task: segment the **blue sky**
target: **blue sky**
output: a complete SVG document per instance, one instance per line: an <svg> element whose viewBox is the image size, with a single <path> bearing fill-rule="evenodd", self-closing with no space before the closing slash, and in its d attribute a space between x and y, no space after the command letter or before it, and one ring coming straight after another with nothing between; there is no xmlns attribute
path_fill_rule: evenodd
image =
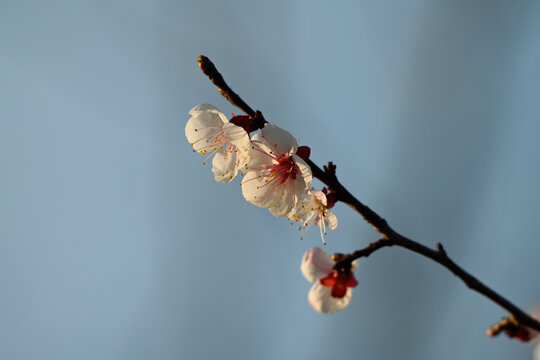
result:
<svg viewBox="0 0 540 360"><path fill-rule="evenodd" d="M430 247L441 241L457 263L525 309L540 301L540 284L537 279L540 224L539 162L540 6L536 1L339 1L332 3L320 1L55 1L3 1L0 5L0 234L0 357L7 359L326 359L330 358L405 359L531 359L532 347L504 338L488 339L484 331L506 313L433 263L399 248L384 249L362 262L357 272L358 286L348 309L330 316L318 314L309 307L306 297L310 286L298 269L305 249L321 245L318 231L312 229L302 242L288 223L244 201L238 184L216 184L210 170L190 148L183 133L189 110L200 103L212 103L226 113L239 112L224 100L196 66L199 53L211 57L232 87L254 108L260 109L268 120L284 128L312 148L312 160L319 164L335 161L340 179L357 197L385 217L396 230ZM377 234L345 205L336 205L339 227L327 236L327 252L346 252L358 249L377 239Z"/></svg>

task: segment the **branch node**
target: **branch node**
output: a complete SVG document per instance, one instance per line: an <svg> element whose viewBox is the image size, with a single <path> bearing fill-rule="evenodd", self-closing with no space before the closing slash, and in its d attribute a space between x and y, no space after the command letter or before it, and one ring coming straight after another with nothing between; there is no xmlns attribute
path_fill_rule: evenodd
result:
<svg viewBox="0 0 540 360"><path fill-rule="evenodd" d="M443 246L439 241L436 245L436 249L438 253L444 257L447 257L447 254Z"/></svg>
<svg viewBox="0 0 540 360"><path fill-rule="evenodd" d="M323 166L325 173L329 175L329 176L336 177L336 168L337 168L335 164L331 161L327 163L329 164Z"/></svg>

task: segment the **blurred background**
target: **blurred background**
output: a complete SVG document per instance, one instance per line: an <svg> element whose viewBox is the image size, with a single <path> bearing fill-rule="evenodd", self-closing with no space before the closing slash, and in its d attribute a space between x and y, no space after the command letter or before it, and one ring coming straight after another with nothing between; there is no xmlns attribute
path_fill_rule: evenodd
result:
<svg viewBox="0 0 540 360"><path fill-rule="evenodd" d="M524 309L540 302L538 271L540 248L540 145L537 140L540 133L540 1L247 1L166 1L1 1L0 11L0 359L14 359L532 359L532 347L504 337L488 339L484 330L507 314L433 262L399 248L384 249L361 262L356 274L359 284L347 309L332 315L318 314L305 299L311 286L298 270L305 249L322 244L316 227L300 242L298 230L243 200L238 182L218 184L201 156L192 152L183 132L191 107L208 102L230 115L234 110L200 71L195 60L200 53L210 56L229 83L251 106L310 146L315 163L336 162L340 180L362 201L384 216L397 231L430 247L441 241L451 257L470 272ZM378 234L345 205L334 207L340 226L327 236L326 252L350 252L378 239Z"/></svg>

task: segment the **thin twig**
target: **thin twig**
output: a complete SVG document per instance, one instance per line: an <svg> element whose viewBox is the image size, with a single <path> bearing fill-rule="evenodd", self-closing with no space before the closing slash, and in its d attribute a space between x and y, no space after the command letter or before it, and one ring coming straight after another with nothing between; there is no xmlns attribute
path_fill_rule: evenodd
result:
<svg viewBox="0 0 540 360"><path fill-rule="evenodd" d="M407 249L429 258L445 267L464 282L466 286L478 292L507 310L516 320L520 324L534 329L540 331L540 323L502 296L494 291L455 263L447 254L442 245L438 242L436 251L421 244L409 239L393 230L384 219L349 193L346 189L337 179L335 175L321 170L319 167L310 160L308 163L312 169L316 169L312 174L335 191L337 199L349 205L357 212L380 233L385 237L378 241L385 241L386 246L396 245ZM355 252L361 256L355 257L351 257L350 262L363 255L361 253Z"/></svg>
<svg viewBox="0 0 540 360"><path fill-rule="evenodd" d="M341 201L347 204L357 212L384 237L380 240L369 245L365 248L344 256L335 264L335 268L350 268L351 262L360 257L366 257L384 247L396 245L424 256L442 265L464 282L466 286L483 295L508 311L511 319L515 320L519 324L540 331L540 323L502 296L495 292L459 266L448 256L442 245L438 243L436 249L432 249L405 237L392 229L384 219L353 196L338 180L335 174L335 166L331 163L323 170L309 159L308 164L311 168L313 176L328 186L336 197L336 201ZM253 111L226 83L222 76L211 61L206 57L202 55L198 59L201 69L218 88L221 94L232 104L238 107L255 120L263 124L267 122L259 111Z"/></svg>

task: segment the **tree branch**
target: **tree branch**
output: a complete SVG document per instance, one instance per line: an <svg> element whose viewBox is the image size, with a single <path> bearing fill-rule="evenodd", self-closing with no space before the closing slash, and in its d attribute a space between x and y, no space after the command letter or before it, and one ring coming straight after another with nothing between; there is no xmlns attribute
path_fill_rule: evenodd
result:
<svg viewBox="0 0 540 360"><path fill-rule="evenodd" d="M522 325L540 331L540 323L502 296L495 292L459 266L448 256L442 245L438 243L436 249L432 249L405 237L392 229L384 219L357 199L339 182L335 173L335 166L330 163L322 169L308 159L307 163L311 168L313 176L328 186L333 193L336 201L342 201L351 207L357 212L383 236L379 241L372 243L365 248L348 255L340 256L333 268L350 268L352 261L361 257L366 257L381 248L396 245L426 257L438 263L447 269L464 282L467 287L483 295L509 312L515 326ZM221 94L233 105L238 107L253 119L263 126L266 121L260 111L253 111L226 83L222 76L211 61L206 57L202 55L198 59L200 68L218 88ZM488 331L488 335L493 336L501 331L497 326L497 331ZM505 323L501 328L509 326Z"/></svg>

